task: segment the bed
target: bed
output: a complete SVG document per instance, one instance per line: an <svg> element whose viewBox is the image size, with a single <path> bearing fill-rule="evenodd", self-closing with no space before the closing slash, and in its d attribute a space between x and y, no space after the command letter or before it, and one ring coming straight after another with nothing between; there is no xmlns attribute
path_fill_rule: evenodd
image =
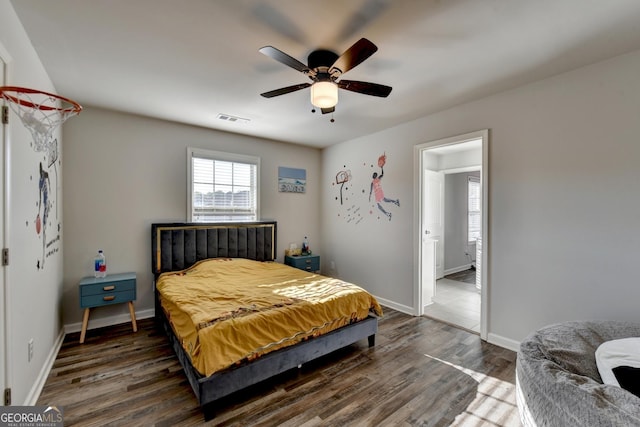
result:
<svg viewBox="0 0 640 427"><path fill-rule="evenodd" d="M279 276L285 268L292 276L290 280L297 283L303 280L325 283L337 280L295 269L275 262L277 225L273 220L247 223L164 223L152 224L152 267L154 278L156 318L166 333L203 411L205 421L215 417L216 402L226 396L339 349L366 338L370 347L374 346L378 324L376 313L381 314L378 303L369 295L375 304L371 303L372 313L367 309L363 316L361 308L358 315L332 326L325 324L292 341L290 337L275 346L263 346L258 350L245 354L242 349L235 352L247 356L221 362L219 357L208 355L203 363L196 355L206 347L225 355L234 353L235 345L208 343L215 335L211 330L220 326L222 317L237 321L245 319L245 313L238 314L231 310L227 310L231 315L212 314L218 308L206 297L185 299L182 288L193 287L199 293L200 282L192 280L212 274L212 278L201 279L216 282L216 286L226 286L218 269L224 267L237 271L257 265L259 273L242 282L248 284L265 273L265 283L257 287L275 286L276 279L269 279L272 270ZM301 309L303 298L289 298L282 304L274 304L278 309L264 309L264 312L278 312L293 319L308 319L309 313L287 314L286 310ZM181 321L174 311L178 299L187 303L185 310L192 321ZM196 300L202 300L204 305L192 308ZM247 311L263 314L261 309L252 309ZM181 325L190 324L186 333ZM356 286L341 281L341 286ZM236 341L252 341L252 337ZM210 315L211 319L207 321L202 316ZM195 333L200 341L193 341ZM280 320L272 325L281 326Z"/></svg>

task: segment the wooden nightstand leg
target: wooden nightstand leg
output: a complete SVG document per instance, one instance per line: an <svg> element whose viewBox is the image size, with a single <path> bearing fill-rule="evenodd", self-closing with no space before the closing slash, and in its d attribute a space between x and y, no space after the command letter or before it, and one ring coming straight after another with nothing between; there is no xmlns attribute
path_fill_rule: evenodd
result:
<svg viewBox="0 0 640 427"><path fill-rule="evenodd" d="M88 324L89 316L90 312L90 308L85 308L84 310L82 328L81 330L80 341L79 341L81 344L84 343L87 328Z"/></svg>
<svg viewBox="0 0 640 427"><path fill-rule="evenodd" d="M135 332L137 332L137 325L133 303L130 300L128 303L131 319L134 333Z"/></svg>

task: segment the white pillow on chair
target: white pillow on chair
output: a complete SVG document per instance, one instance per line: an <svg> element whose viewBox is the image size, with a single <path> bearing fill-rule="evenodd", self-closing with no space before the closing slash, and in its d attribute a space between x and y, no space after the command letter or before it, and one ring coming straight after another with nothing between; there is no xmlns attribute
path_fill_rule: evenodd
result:
<svg viewBox="0 0 640 427"><path fill-rule="evenodd" d="M604 384L614 385L625 389L639 396L638 393L638 386L640 379L640 337L631 337L622 339L607 341L601 344L597 349L595 353L597 367Z"/></svg>

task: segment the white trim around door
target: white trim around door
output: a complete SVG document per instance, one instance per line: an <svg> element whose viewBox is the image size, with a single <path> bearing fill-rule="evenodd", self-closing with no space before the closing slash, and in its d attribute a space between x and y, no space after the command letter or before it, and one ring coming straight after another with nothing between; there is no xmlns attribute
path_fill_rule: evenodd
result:
<svg viewBox="0 0 640 427"><path fill-rule="evenodd" d="M424 180L423 171L430 166L425 164L424 153L436 148L443 149L455 148L455 145L477 140L481 140L482 150L481 174L482 204L481 208L482 222L481 236L482 246L482 253L481 260L475 260L480 263L479 269L481 276L481 299L480 338L487 341L488 331L488 315L489 311L488 294L490 286L489 262L490 246L488 225L489 211L489 194L488 190L489 176L489 129L478 131L424 143L414 146L414 200L419 201L415 204L414 219L414 262L417 267L414 272L414 313L421 316L424 310L422 277L423 243L423 184Z"/></svg>
<svg viewBox="0 0 640 427"><path fill-rule="evenodd" d="M4 406L5 396L5 391L11 387L10 355L8 345L10 334L9 315L10 303L10 295L7 280L7 272L8 266L0 265L0 390L3 396L0 406ZM4 250L7 246L8 238L8 211L7 207L9 195L9 136L8 125L0 123L0 249ZM12 58L1 43L0 46L0 86L9 85L9 75ZM0 106L7 106L6 102L0 101Z"/></svg>

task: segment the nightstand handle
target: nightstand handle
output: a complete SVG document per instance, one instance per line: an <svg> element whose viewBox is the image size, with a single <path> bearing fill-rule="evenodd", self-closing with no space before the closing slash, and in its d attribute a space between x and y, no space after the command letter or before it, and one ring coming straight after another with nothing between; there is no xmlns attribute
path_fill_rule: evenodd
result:
<svg viewBox="0 0 640 427"><path fill-rule="evenodd" d="M103 300L106 301L111 301L115 299L116 297L112 295L113 296L107 296L103 297Z"/></svg>
<svg viewBox="0 0 640 427"><path fill-rule="evenodd" d="M103 291L110 291L115 289L115 286L113 285L111 286L105 286L103 287Z"/></svg>
<svg viewBox="0 0 640 427"><path fill-rule="evenodd" d="M311 264L311 260L306 260L307 265L308 264Z"/></svg>

